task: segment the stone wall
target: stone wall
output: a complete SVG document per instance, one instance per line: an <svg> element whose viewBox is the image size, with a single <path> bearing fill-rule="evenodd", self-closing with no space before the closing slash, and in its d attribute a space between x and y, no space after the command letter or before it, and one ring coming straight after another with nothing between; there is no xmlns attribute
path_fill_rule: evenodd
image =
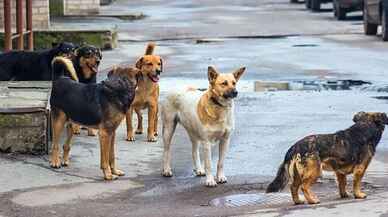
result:
<svg viewBox="0 0 388 217"><path fill-rule="evenodd" d="M42 30L48 29L50 20L49 15L49 0L33 0L33 29ZM17 1L13 0L11 2L12 7L11 11L12 17L12 25L13 29L16 29L16 2ZM0 0L0 27L3 32L4 24L4 0ZM25 17L25 1L23 1L23 14ZM26 27L25 21L24 19L24 27Z"/></svg>
<svg viewBox="0 0 388 217"><path fill-rule="evenodd" d="M64 15L87 15L98 14L99 12L100 4L100 0L64 0Z"/></svg>

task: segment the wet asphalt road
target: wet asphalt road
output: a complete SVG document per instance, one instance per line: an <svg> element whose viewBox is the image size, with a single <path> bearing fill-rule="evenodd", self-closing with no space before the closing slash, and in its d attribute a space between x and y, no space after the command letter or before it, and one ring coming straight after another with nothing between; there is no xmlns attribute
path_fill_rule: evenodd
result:
<svg viewBox="0 0 388 217"><path fill-rule="evenodd" d="M359 111L386 111L388 101L376 99L375 96L388 96L386 92L376 91L388 86L385 71L388 67L386 50L388 46L375 37L363 37L360 13L354 13L348 21L340 22L334 20L330 11L331 5L326 5L323 13L308 13L301 4L290 5L286 0L242 1L193 1L185 0L171 1L131 1L117 0L115 4L102 9L102 13L124 14L141 11L148 16L143 20L131 22L110 18L73 19L71 23L57 23L68 27L84 25L91 29L95 25L116 25L119 30L120 44L118 49L105 52L101 68L106 69L114 64L133 63L143 53L147 40L155 40L158 45L155 51L164 58L165 69L160 82L162 101L166 90L188 85L207 88L206 69L208 65L214 65L222 72L229 72L241 66L247 66L247 71L238 87L240 92L236 104L236 127L225 164L225 172L229 179L228 183L213 189L203 187L204 179L192 176L190 143L183 129L179 127L173 141L173 178L160 177L162 143L146 143L144 135L137 136L136 143L125 142L125 126L119 128L117 139L118 164L126 173L125 177L112 183L102 182L99 167L99 152L97 139L81 135L75 139L72 151L72 162L70 167L54 171L48 168L47 156L36 157L0 154L0 166L10 178L0 178L0 194L3 199L0 203L0 217L24 216L238 216L257 209L272 208L280 215L293 214L286 208L291 206L289 194L282 194L268 204L225 209L209 206L209 201L222 196L245 193L261 194L264 187L273 176L287 149L294 142L305 135L315 133L330 133L347 127L352 124L352 115ZM253 85L256 80L293 82L337 80L350 79L369 81L372 85L337 91L285 91L253 92ZM315 187L325 206L335 206L324 203L354 203L353 199L342 201L337 200L334 180L329 176ZM385 190L386 181L378 169L365 183L368 193L378 193ZM373 169L384 167L388 145L388 135L384 134ZM197 44L197 39L218 38L215 42ZM215 167L217 152L215 148L213 163ZM102 79L107 75L101 72L98 79Z"/></svg>

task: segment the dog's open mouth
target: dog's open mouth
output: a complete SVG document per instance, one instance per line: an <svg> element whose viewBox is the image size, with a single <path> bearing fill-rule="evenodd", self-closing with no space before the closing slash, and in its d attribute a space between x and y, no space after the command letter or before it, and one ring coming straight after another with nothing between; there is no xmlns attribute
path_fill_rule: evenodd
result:
<svg viewBox="0 0 388 217"><path fill-rule="evenodd" d="M149 79L153 82L156 83L159 81L159 76L158 75L154 75L148 74Z"/></svg>
<svg viewBox="0 0 388 217"><path fill-rule="evenodd" d="M90 70L94 72L95 73L99 72L98 71L98 65L92 65L86 64Z"/></svg>

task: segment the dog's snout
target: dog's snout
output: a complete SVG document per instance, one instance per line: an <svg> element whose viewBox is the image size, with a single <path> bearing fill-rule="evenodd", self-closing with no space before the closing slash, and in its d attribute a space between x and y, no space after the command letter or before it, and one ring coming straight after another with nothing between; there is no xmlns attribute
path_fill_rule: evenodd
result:
<svg viewBox="0 0 388 217"><path fill-rule="evenodd" d="M235 89L233 89L231 93L231 94L233 98L236 97L237 97L238 93L239 92Z"/></svg>
<svg viewBox="0 0 388 217"><path fill-rule="evenodd" d="M156 72L159 76L160 75L162 71L159 69L157 69Z"/></svg>

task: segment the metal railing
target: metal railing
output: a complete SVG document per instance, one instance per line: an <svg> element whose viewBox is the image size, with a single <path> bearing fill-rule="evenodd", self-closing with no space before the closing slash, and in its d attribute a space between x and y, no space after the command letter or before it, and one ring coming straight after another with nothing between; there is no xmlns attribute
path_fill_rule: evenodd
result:
<svg viewBox="0 0 388 217"><path fill-rule="evenodd" d="M24 50L24 35L28 35L28 40L27 44L28 50L33 50L33 40L32 19L32 0L24 0L26 4L26 31L23 30L23 0L17 0L16 1L16 34L12 34L12 29L11 6L11 0L4 0L4 51L8 51L12 50L12 40L17 38L17 50Z"/></svg>

